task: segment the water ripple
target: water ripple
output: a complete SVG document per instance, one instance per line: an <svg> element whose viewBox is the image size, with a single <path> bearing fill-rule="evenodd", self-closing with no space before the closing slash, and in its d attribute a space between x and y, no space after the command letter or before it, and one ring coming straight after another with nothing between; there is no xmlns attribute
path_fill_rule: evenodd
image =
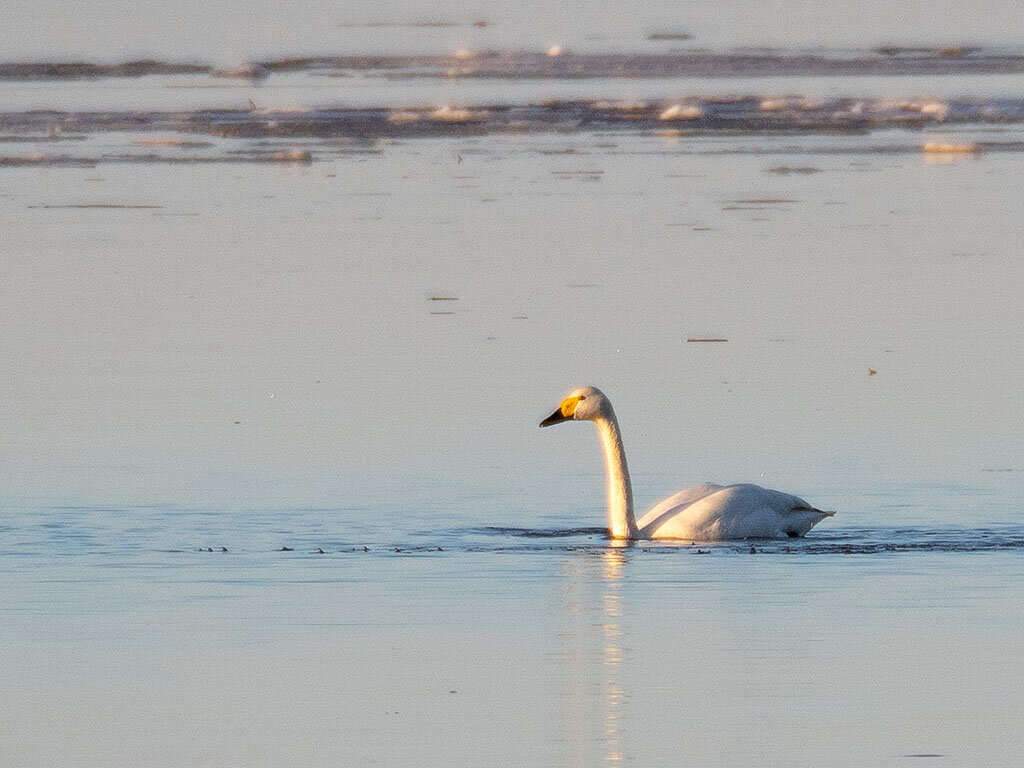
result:
<svg viewBox="0 0 1024 768"><path fill-rule="evenodd" d="M740 542L693 542L687 541L611 542L603 528L541 528L537 529L502 527L474 528L452 533L454 539L463 539L463 545L449 548L477 551L525 551L599 549L615 546L653 553L697 551L702 554L719 553L806 555L870 555L892 553L951 553L1024 552L1024 526L992 526L976 528L958 527L880 527L833 528L826 536L816 532L799 539L753 539ZM516 539L533 539L558 540L547 544L517 542ZM491 538L491 543L464 541L479 537Z"/></svg>

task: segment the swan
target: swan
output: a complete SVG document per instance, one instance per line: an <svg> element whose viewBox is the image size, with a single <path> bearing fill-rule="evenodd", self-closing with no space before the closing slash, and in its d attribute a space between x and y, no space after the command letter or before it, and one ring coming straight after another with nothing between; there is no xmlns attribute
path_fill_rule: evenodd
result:
<svg viewBox="0 0 1024 768"><path fill-rule="evenodd" d="M799 537L834 512L818 510L796 496L750 484L720 485L706 483L679 492L659 502L637 520L634 515L631 485L619 426L610 401L600 390L589 386L576 389L563 399L558 408L538 425L544 427L573 420L587 420L595 423L603 446L607 471L609 531L612 539L685 539L695 541L712 541L761 538Z"/></svg>

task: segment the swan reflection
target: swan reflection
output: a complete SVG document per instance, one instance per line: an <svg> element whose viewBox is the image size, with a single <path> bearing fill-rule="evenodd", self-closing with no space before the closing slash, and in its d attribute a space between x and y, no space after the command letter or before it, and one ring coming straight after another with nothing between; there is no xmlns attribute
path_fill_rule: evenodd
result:
<svg viewBox="0 0 1024 768"><path fill-rule="evenodd" d="M627 554L620 548L610 548L602 551L602 577L604 588L602 596L603 620L602 628L603 646L602 653L604 674L603 684L605 750L605 762L614 763L623 761L623 709L625 696L622 685L621 675L624 656L623 643L621 582Z"/></svg>
<svg viewBox="0 0 1024 768"><path fill-rule="evenodd" d="M609 764L620 763L627 758L625 716L629 698L624 689L622 675L629 658L629 649L624 645L622 581L630 550L619 543L594 554L590 553L567 563L563 593L566 627L564 634L565 684L565 740L568 765L591 766L600 759Z"/></svg>

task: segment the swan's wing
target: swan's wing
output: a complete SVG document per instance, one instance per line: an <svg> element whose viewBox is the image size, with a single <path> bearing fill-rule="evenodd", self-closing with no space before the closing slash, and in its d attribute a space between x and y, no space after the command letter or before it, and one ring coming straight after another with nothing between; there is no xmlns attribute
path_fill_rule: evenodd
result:
<svg viewBox="0 0 1024 768"><path fill-rule="evenodd" d="M642 530L649 527L653 530L657 530L665 519L677 515L683 510L699 501L725 489L725 486L708 483L704 483L678 492L659 502L641 516L637 523L638 528Z"/></svg>
<svg viewBox="0 0 1024 768"><path fill-rule="evenodd" d="M800 536L831 513L818 510L799 497L749 484L722 486L706 484L680 492L659 503L638 521L638 526L645 536L661 538L691 538L703 540L714 540Z"/></svg>

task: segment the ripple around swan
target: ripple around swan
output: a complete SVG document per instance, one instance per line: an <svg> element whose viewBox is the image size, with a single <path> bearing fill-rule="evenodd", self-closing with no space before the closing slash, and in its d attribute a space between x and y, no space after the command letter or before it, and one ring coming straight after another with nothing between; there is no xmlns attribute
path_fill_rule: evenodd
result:
<svg viewBox="0 0 1024 768"><path fill-rule="evenodd" d="M798 539L760 539L720 542L658 540L627 542L610 540L606 528L553 517L539 519L535 525L467 525L453 519L449 525L430 527L424 517L402 532L365 522L334 529L330 517L344 512L333 509L326 519L322 510L274 511L238 515L197 510L150 508L144 521L138 509L61 509L57 518L52 509L27 510L8 519L0 530L6 537L0 553L18 557L7 565L20 568L54 557L96 559L108 565L142 563L171 567L207 557L224 558L225 567L239 559L359 557L417 555L447 557L468 553L549 553L622 549L640 557L647 553L667 555L705 554L722 556L755 554L798 556L861 555L1024 553L1024 524L940 525L843 525L831 520Z"/></svg>
<svg viewBox="0 0 1024 768"><path fill-rule="evenodd" d="M607 529L600 527L586 527L563 529L558 528L542 529L521 528L517 527L487 526L482 528L472 529L471 533L478 533L483 535L506 536L530 538L562 538L583 536L594 537L606 537Z"/></svg>
<svg viewBox="0 0 1024 768"><path fill-rule="evenodd" d="M1024 525L973 527L864 527L834 528L827 532L814 532L800 539L757 539L723 542L657 541L611 542L605 528L585 527L561 528L530 528L489 526L449 531L441 551L435 546L418 544L407 548L396 546L401 552L452 551L486 552L491 551L551 551L602 550L612 546L648 553L756 554L809 555L866 555L912 553L955 553L1024 552Z"/></svg>

